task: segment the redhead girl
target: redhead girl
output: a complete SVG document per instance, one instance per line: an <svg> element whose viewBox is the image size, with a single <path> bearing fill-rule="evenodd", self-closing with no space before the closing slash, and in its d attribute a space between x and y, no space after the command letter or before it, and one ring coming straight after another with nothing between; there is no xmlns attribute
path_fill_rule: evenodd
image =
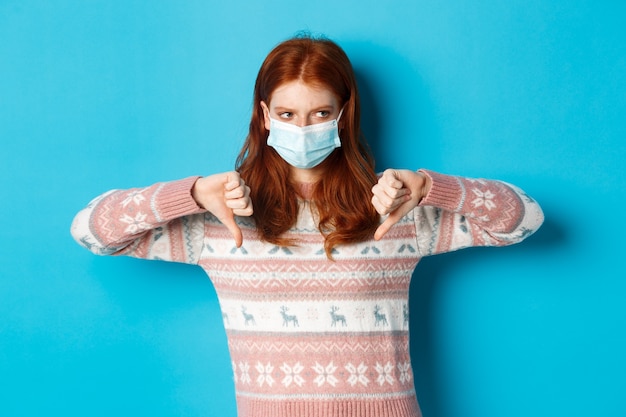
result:
<svg viewBox="0 0 626 417"><path fill-rule="evenodd" d="M537 230L544 218L536 202L516 186L499 181L451 176L427 170L388 170L377 176L373 159L361 134L359 96L351 63L341 48L330 40L305 37L286 40L269 53L257 76L249 133L232 172L193 177L126 190L112 190L98 197L76 215L71 231L76 241L98 255L125 255L142 258L197 264L206 272L216 289L222 309L234 375L238 416L243 417L420 417L409 353L408 298L409 284L420 258L472 246L501 246L519 242Z"/></svg>

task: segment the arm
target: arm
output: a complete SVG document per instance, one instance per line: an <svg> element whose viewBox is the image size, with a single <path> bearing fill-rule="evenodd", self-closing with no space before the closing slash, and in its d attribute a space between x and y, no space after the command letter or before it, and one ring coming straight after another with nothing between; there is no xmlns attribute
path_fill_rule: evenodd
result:
<svg viewBox="0 0 626 417"><path fill-rule="evenodd" d="M201 213L205 211L193 200L190 190L198 177L192 177L182 180L155 184L149 187L124 190L112 190L96 198L75 216L71 229L71 233L76 241L94 253L100 255L126 255L149 259L158 259L190 263L196 263L202 243L203 222ZM184 245L187 240L193 243L188 246Z"/></svg>
<svg viewBox="0 0 626 417"><path fill-rule="evenodd" d="M99 255L128 255L137 257L191 263L197 262L204 234L204 212L209 210L228 227L239 245L241 245L241 232L233 219L235 215L248 215L252 213L252 206L249 200L249 190L237 172L213 175L205 178L193 177L177 181L158 183L148 187L125 190L113 190L98 197L76 215L72 225L72 235L78 243Z"/></svg>
<svg viewBox="0 0 626 417"><path fill-rule="evenodd" d="M388 170L381 177L378 184L373 188L373 202L380 214L390 214L374 236L379 239L403 216L417 207L415 218L420 249L424 256L458 249L470 246L502 246L519 242L536 231L543 222L543 214L538 204L531 198L515 186L499 181L458 177L445 175L425 170L421 170L417 172Z"/></svg>

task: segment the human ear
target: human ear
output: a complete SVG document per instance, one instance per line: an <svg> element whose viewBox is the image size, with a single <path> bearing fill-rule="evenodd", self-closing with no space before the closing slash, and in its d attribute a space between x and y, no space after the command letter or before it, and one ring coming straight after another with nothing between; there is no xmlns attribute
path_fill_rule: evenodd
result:
<svg viewBox="0 0 626 417"><path fill-rule="evenodd" d="M261 100L260 105L262 109L264 118L264 123L266 130L270 131L270 120L269 113L270 115L269 109L265 102Z"/></svg>

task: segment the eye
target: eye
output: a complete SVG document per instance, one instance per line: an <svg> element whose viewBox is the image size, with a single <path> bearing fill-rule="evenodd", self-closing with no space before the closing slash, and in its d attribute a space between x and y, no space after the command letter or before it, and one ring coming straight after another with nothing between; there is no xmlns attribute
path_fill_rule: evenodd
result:
<svg viewBox="0 0 626 417"><path fill-rule="evenodd" d="M282 112L278 114L281 119L287 119L287 120L292 118L293 117L293 113L291 112Z"/></svg>
<svg viewBox="0 0 626 417"><path fill-rule="evenodd" d="M330 111L324 110L319 110L321 111L317 111L315 115L316 115L317 118L325 118L329 117L330 113Z"/></svg>

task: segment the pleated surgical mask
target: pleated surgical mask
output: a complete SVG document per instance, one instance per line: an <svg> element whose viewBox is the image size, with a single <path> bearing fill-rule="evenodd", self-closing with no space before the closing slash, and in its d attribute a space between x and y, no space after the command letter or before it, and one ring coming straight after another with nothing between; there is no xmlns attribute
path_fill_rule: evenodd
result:
<svg viewBox="0 0 626 417"><path fill-rule="evenodd" d="M337 119L326 122L301 127L274 119L270 117L270 129L267 144L275 149L282 158L291 165L298 168L307 169L313 168L322 162L337 148L341 146L338 130L338 120L340 119L343 109Z"/></svg>

